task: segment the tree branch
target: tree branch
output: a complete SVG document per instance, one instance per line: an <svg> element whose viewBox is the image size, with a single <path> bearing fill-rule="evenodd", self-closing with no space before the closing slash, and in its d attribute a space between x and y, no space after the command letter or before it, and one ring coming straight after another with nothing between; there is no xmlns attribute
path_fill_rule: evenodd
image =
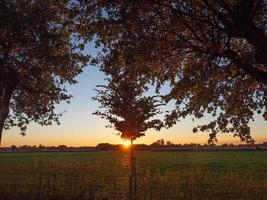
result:
<svg viewBox="0 0 267 200"><path fill-rule="evenodd" d="M237 65L237 67L238 67L243 70L253 78L257 81L264 84L265 85L267 85L267 72L260 70L252 65L252 64L247 63L242 60L237 54L237 53L232 50L229 50L228 48L228 50L224 52L224 55L232 60L233 63Z"/></svg>

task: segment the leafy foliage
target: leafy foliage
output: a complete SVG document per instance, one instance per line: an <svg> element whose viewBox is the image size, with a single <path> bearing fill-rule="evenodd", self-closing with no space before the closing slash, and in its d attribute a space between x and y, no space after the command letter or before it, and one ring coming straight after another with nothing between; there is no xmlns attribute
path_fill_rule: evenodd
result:
<svg viewBox="0 0 267 200"><path fill-rule="evenodd" d="M141 76L137 76L133 77L133 70L121 71L118 68L107 78L108 84L99 86L98 85L97 94L93 99L97 101L101 104L101 109L93 113L109 121L111 125L107 127L112 127L119 131L122 138L125 139L135 140L137 138L145 135L145 131L149 129L154 128L159 131L163 124L159 119L154 118L157 114L161 114L159 108L158 108L161 104L157 97L158 96L145 96L144 92L147 92L148 88L146 84L143 81Z"/></svg>
<svg viewBox="0 0 267 200"><path fill-rule="evenodd" d="M141 73L148 78L157 82L159 87L167 81L170 82L171 92L164 98L168 102L175 99L176 109L166 116L166 126L171 127L179 118L191 115L197 118L202 118L207 112L216 119L205 125L197 127L193 131L210 131L210 137L209 142L214 142L218 132L226 133L233 132L235 136L239 136L244 141L253 142L248 124L253 118L254 113L262 114L267 119L266 106L267 63L266 12L267 6L265 0L242 0L238 1L224 0L213 1L205 0L125 1L111 1L95 0L93 1L80 1L83 23L81 28L86 37L96 34L96 42L103 50L102 54L95 59L96 63L101 64L102 68L109 69L111 63L118 65L126 61L136 66Z"/></svg>
<svg viewBox="0 0 267 200"><path fill-rule="evenodd" d="M65 84L72 84L76 83L75 77L79 74L87 61L87 57L83 56L79 51L83 49L83 45L79 42L73 42L77 34L75 31L76 13L72 11L72 6L68 0L30 0L24 0L20 1L14 0L4 0L0 2L0 128L1 136L4 123L6 128L13 126L18 126L24 135L27 124L33 121L43 125L49 125L53 122L59 123L58 118L61 115L54 113L55 105L62 101L68 101L71 96L67 92L65 88Z"/></svg>

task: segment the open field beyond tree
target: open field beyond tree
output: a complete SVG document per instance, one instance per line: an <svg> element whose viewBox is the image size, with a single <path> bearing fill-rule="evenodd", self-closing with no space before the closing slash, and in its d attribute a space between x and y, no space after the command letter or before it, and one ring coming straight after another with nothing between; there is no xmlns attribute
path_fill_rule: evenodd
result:
<svg viewBox="0 0 267 200"><path fill-rule="evenodd" d="M137 162L137 200L148 199L154 200L176 199L267 199L267 151L239 152L153 152L145 151L143 152L136 152ZM56 153L51 152L47 153L0 153L0 199L103 199L127 199L128 197L130 166L129 154L121 152L79 152L74 153L68 152Z"/></svg>

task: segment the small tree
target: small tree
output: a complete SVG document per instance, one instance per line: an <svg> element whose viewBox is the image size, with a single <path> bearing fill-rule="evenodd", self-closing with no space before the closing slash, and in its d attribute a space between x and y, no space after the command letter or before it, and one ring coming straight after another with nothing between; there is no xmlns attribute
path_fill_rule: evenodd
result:
<svg viewBox="0 0 267 200"><path fill-rule="evenodd" d="M87 60L79 51L84 47L77 42L74 43L75 14L71 8L70 0L60 0L56 1L52 0L30 0L32 1L24 0L2 0L0 3L0 145L1 141L3 128L8 128L12 126L18 126L24 135L27 124L33 121L43 125L49 125L53 122L59 123L58 118L59 114L54 113L55 104L68 99L72 96L67 94L63 84L73 84L76 82L74 78L80 73Z"/></svg>
<svg viewBox="0 0 267 200"><path fill-rule="evenodd" d="M127 139L131 141L131 165L130 190L130 199L136 199L135 159L133 149L133 141L137 138L144 136L146 131L151 128L158 130L163 126L162 122L158 119L152 119L161 112L158 107L161 105L160 102L156 96L144 96L144 94L148 89L146 81L142 79L142 76L134 75L134 70L130 67L131 71L116 71L114 67L112 72L111 77L107 79L108 83L107 85L98 86L97 92L97 96L93 98L93 99L101 103L100 110L93 113L103 118L107 119L110 123L109 127L115 128L119 133L123 139Z"/></svg>
<svg viewBox="0 0 267 200"><path fill-rule="evenodd" d="M153 128L159 131L164 124L158 119L153 119L156 115L160 114L159 106L162 105L158 97L159 96L145 96L144 93L148 91L148 87L147 83L143 80L141 76L133 77L133 73L129 71L118 71L114 70L108 79L107 77L108 85L103 85L97 86L97 95L92 99L97 101L101 104L100 109L94 113L102 118L106 119L111 123L107 127L116 128L114 129L118 131L121 138L130 140L131 144L135 139L145 135L145 132L149 129Z"/></svg>

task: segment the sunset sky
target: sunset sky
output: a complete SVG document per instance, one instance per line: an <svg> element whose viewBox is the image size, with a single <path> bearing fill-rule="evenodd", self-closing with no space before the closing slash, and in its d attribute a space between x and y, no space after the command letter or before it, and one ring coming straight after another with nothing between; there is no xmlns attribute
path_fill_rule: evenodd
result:
<svg viewBox="0 0 267 200"><path fill-rule="evenodd" d="M90 99L96 94L94 90L96 85L104 83L105 76L95 67L89 65L85 70L77 79L79 83L73 86L68 87L68 91L74 96L71 100L70 104L63 103L57 106L56 110L59 112L66 111L61 118L61 125L56 125L45 127L32 123L28 128L26 136L22 137L19 133L19 131L16 127L4 132L2 144L3 146L18 145L54 145L56 146L62 144L70 146L92 146L102 142L115 143L122 143L120 137L116 135L114 130L105 128L107 121L91 114L97 109L99 104ZM159 139L169 140L175 143L206 143L208 138L208 133L191 133L194 126L208 122L209 116L199 120L192 121L191 117L189 117L179 122L175 126L168 130L164 129L160 132L149 130L146 135L146 136L136 140L136 143L143 143L150 144ZM267 123L263 120L261 116L256 116L254 121L251 125L252 136L259 142L267 141ZM239 143L239 138L233 138L232 134L227 135L218 135L218 144L225 143ZM90 52L91 55L96 55L96 50L93 44L90 44L85 52Z"/></svg>

